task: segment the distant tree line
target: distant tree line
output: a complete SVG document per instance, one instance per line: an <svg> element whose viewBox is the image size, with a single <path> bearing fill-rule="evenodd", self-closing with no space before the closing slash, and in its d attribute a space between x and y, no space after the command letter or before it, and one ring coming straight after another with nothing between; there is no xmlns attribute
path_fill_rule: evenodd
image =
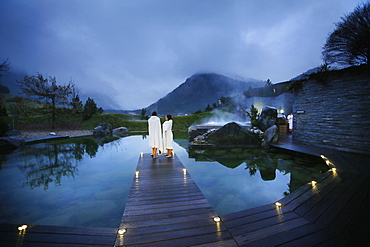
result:
<svg viewBox="0 0 370 247"><path fill-rule="evenodd" d="M40 105L44 104L46 112L51 114L52 121L51 122L52 127L54 130L58 111L64 111L61 109L71 109L72 113L76 115L81 115L83 120L88 120L96 113L103 113L103 108L98 108L93 98L88 97L84 105L81 100L79 91L75 84L71 81L66 85L61 85L57 83L56 77L51 77L53 76L46 77L39 73L37 75L31 76L25 75L23 79L16 82L29 102L26 102L24 98L18 96L7 100L7 102L19 103L12 105L12 111L27 115L34 114L41 111L43 107L30 107L30 102L36 102L31 105ZM10 69L10 64L7 58L5 61L0 64L0 77L4 75L4 73ZM7 116L7 113L4 101L0 101L0 116ZM0 85L0 93L8 94L10 92L8 87Z"/></svg>

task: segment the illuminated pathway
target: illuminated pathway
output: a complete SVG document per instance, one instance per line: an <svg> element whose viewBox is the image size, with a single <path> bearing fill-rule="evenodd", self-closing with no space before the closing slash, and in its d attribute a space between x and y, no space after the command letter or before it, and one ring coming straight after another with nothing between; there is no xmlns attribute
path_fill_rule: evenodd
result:
<svg viewBox="0 0 370 247"><path fill-rule="evenodd" d="M344 171L335 167L334 163L325 156L322 156L331 169L319 179L306 185L278 202L255 208L226 215L220 216L221 222L214 222L213 219L216 215L202 194L177 157L170 159L163 157L153 160L148 153L140 156L136 175L120 226L121 234L117 234L116 246L249 246L339 246L344 245L359 246L369 243L369 235L367 206L369 206L370 180L368 174ZM344 163L345 158L343 155L341 165L348 168Z"/></svg>
<svg viewBox="0 0 370 247"><path fill-rule="evenodd" d="M123 216L120 228L123 234L118 234L116 242L116 246L128 246L132 245L147 246L185 246L222 241L226 241L227 246L232 246L236 244L222 223L213 220L217 216L204 196L193 180L184 168L177 156L173 158L167 158L162 155L157 159L152 159L150 154L141 154L138 164L137 170Z"/></svg>

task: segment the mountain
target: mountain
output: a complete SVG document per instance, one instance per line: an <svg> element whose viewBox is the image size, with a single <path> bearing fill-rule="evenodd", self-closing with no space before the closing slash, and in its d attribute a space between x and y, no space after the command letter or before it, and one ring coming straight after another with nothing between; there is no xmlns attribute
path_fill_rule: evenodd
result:
<svg viewBox="0 0 370 247"><path fill-rule="evenodd" d="M234 79L221 75L213 73L203 73L201 74L196 74L186 79L186 81L164 97L146 108L147 110L147 114L151 114L152 111L157 111L160 115L169 114L173 115L190 114L199 110L204 110L208 104L216 103L222 97L232 97L245 91L249 88L260 87L264 85L263 81L252 79L248 79L248 81L243 81Z"/></svg>

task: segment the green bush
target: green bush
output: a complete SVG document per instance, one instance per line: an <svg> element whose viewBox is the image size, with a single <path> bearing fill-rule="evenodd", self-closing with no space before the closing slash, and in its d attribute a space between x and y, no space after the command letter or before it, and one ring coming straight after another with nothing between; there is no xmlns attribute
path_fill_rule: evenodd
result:
<svg viewBox="0 0 370 247"><path fill-rule="evenodd" d="M8 129L9 123L9 119L6 117L1 117L0 120L0 136L4 136Z"/></svg>

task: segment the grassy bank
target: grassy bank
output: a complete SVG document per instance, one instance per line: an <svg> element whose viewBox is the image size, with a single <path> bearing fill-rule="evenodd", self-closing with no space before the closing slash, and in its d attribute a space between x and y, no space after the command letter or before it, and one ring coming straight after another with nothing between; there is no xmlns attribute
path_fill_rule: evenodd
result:
<svg viewBox="0 0 370 247"><path fill-rule="evenodd" d="M58 114L55 129L64 130L71 129L92 130L101 123L110 123L113 128L121 127L125 127L129 129L129 131L147 131L147 120L141 120L141 117L136 115L116 114L111 113L107 114L96 114L88 120L84 121L82 120L82 116L73 114L69 111L64 111L66 112ZM2 117L2 119L12 126L14 122L14 128L18 130L51 130L51 117L48 113L44 115L24 116L13 117L15 116ZM201 123L213 115L209 112L205 112L184 116L173 117L174 122L173 127L173 131L186 131L190 126ZM161 117L162 124L166 120Z"/></svg>

